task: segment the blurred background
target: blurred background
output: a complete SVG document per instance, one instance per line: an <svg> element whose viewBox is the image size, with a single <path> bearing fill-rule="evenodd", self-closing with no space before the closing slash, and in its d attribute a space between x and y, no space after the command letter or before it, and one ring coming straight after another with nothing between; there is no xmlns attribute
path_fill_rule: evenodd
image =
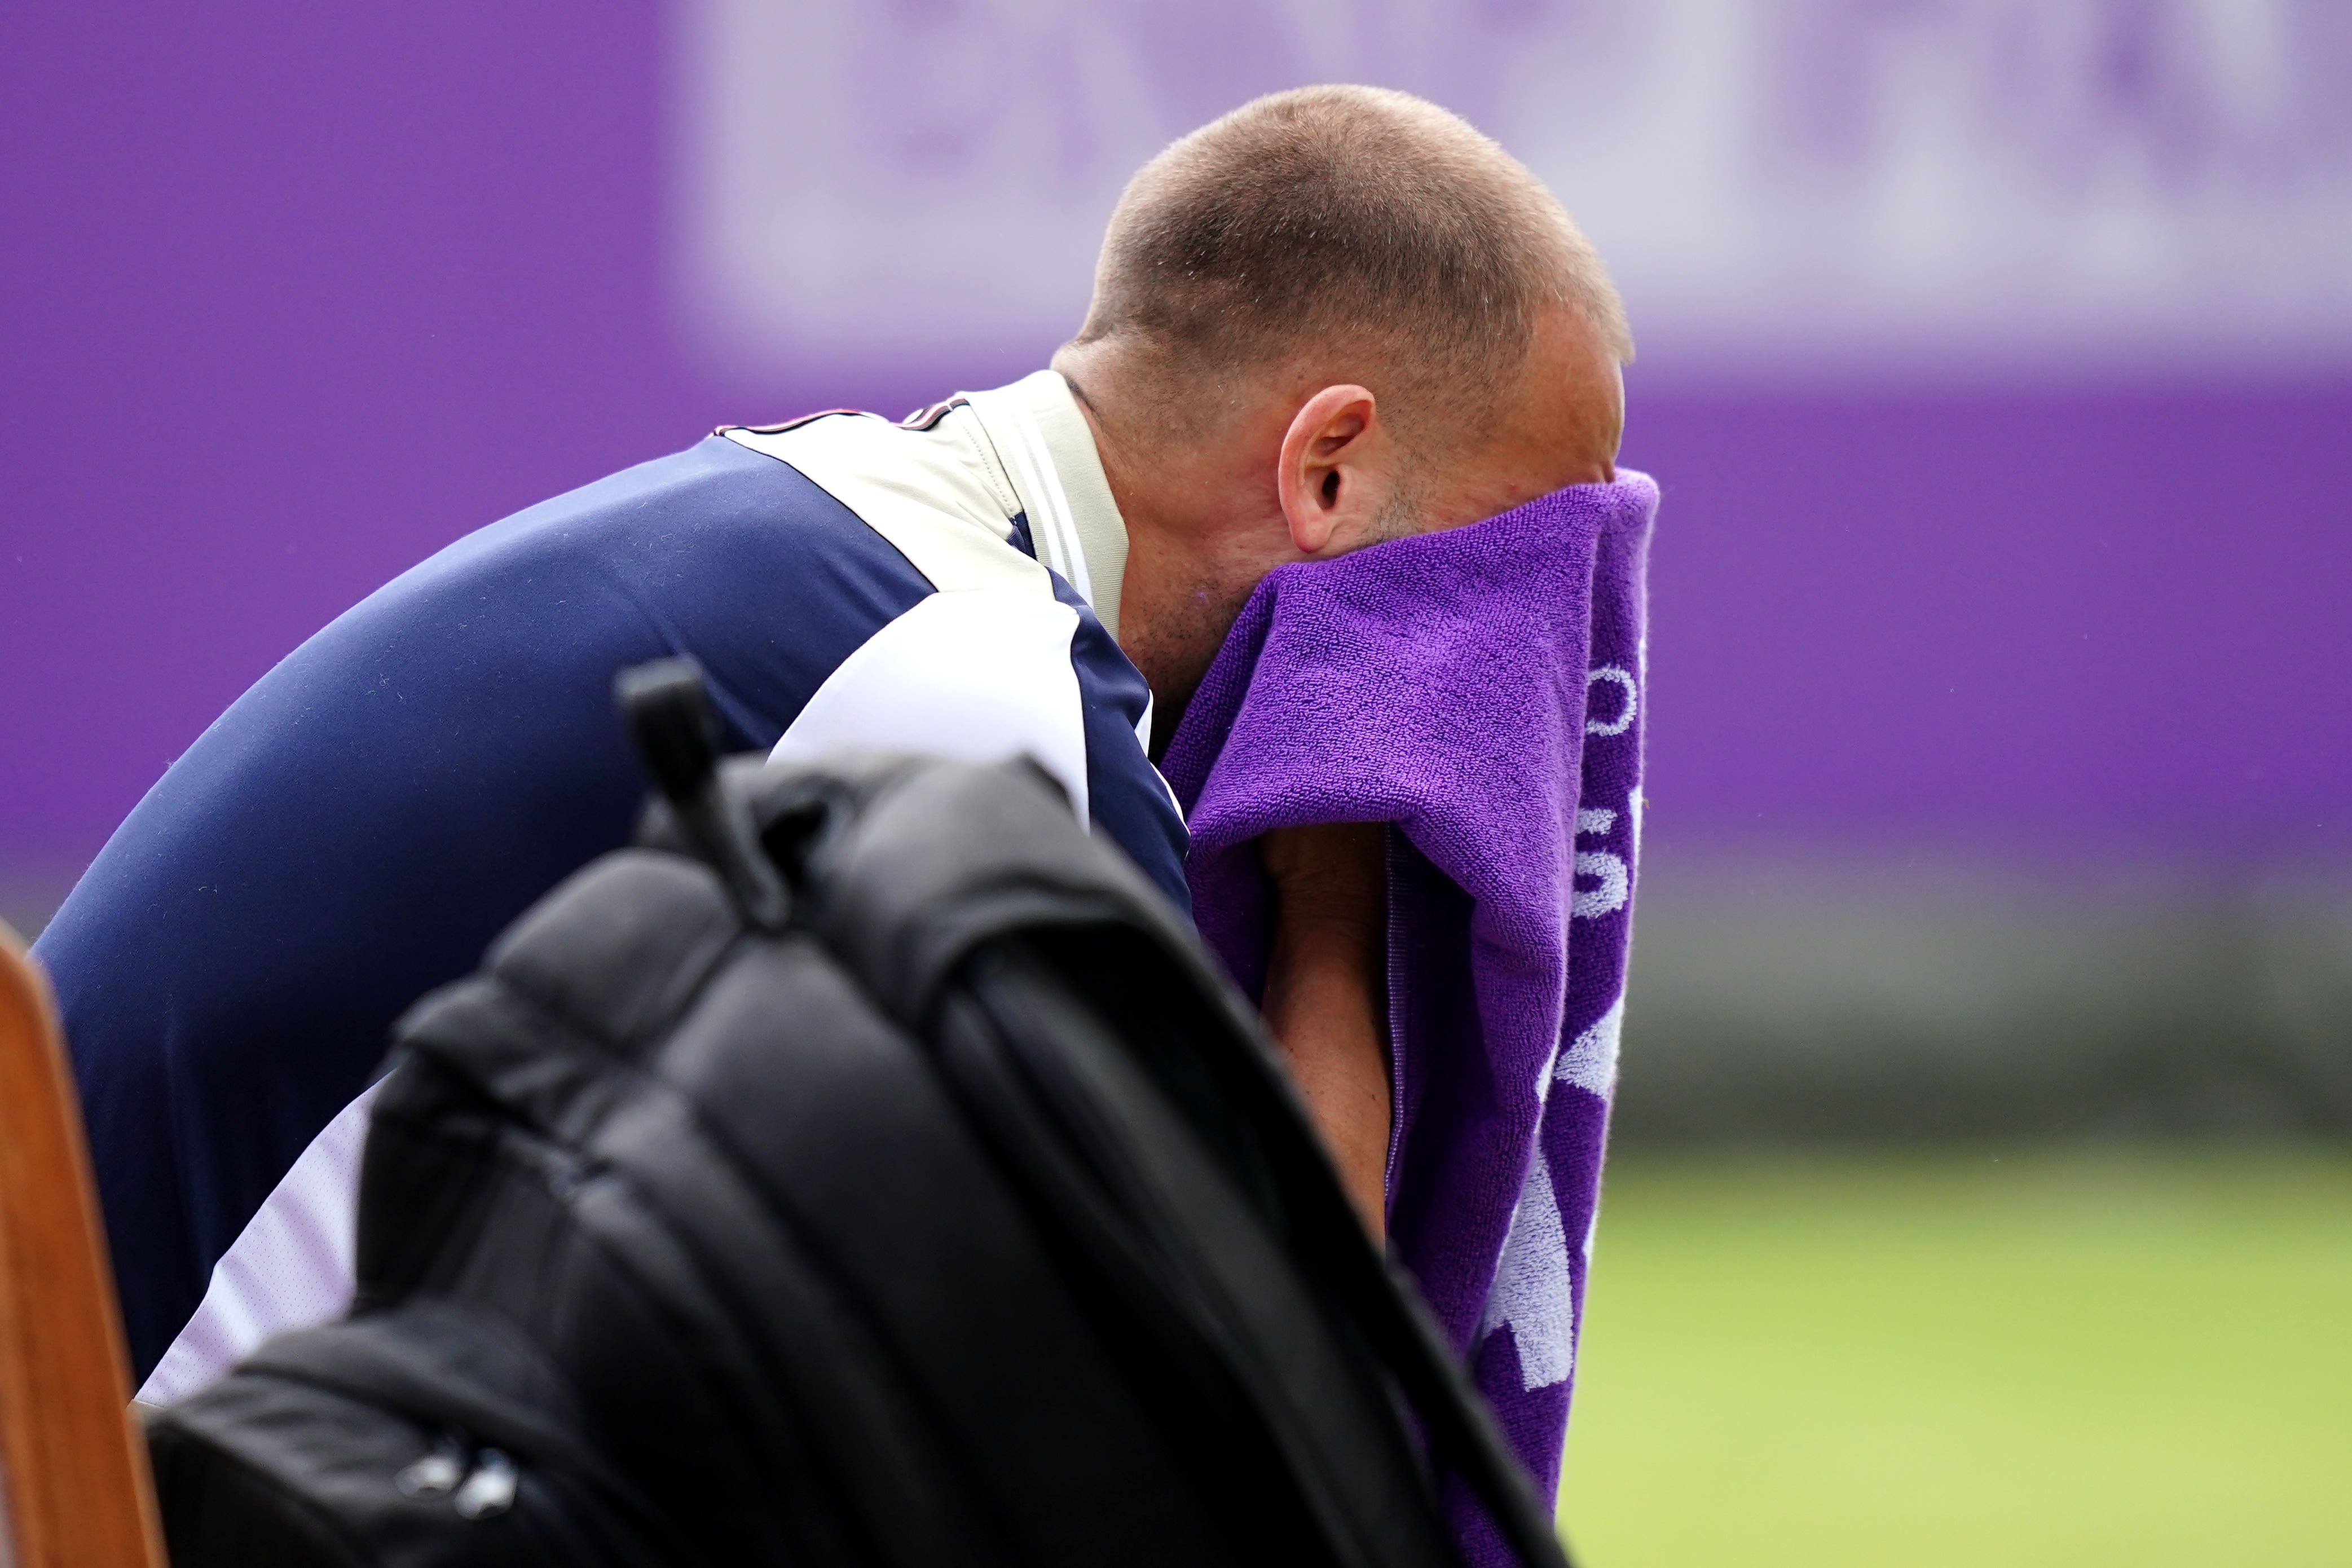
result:
<svg viewBox="0 0 2352 1568"><path fill-rule="evenodd" d="M1099 229L1127 174L1165 141L1265 89L1346 79L1422 91L1496 135L1553 184L1615 268L1641 342L1623 458L1664 486L1654 577L1650 811L1622 1093L1565 1493L1570 1529L1593 1563L2352 1561L2352 9L2332 0L1016 0L821 5L770 0L166 8L96 1L12 14L0 91L0 915L31 933L141 793L230 700L298 642L401 568L503 513L733 423L850 404L892 413L1034 369L1079 321Z"/></svg>

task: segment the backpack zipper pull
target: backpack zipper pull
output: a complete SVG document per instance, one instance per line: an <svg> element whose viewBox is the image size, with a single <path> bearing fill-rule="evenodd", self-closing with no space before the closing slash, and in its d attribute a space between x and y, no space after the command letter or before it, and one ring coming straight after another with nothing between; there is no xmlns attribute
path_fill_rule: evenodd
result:
<svg viewBox="0 0 2352 1568"><path fill-rule="evenodd" d="M395 1488L404 1497L419 1500L439 1498L451 1492L467 1474L467 1449L455 1435L443 1434L429 1452L398 1472L394 1478Z"/></svg>
<svg viewBox="0 0 2352 1568"><path fill-rule="evenodd" d="M509 1458L498 1448L483 1448L477 1457L476 1467L457 1490L452 1503L459 1517L474 1522L506 1513L513 1505L519 1487L519 1474Z"/></svg>

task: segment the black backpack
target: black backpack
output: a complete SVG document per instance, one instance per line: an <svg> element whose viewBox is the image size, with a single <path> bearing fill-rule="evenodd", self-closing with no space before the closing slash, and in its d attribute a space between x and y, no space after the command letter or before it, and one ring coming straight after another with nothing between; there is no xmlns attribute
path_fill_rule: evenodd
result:
<svg viewBox="0 0 2352 1568"><path fill-rule="evenodd" d="M675 660L624 676L624 703L661 789L638 837L561 886L499 940L479 974L428 996L403 1021L363 1158L356 1304L349 1320L273 1341L219 1384L154 1417L149 1436L171 1556L179 1568L446 1568L478 1564L1030 1565L1278 1563L1286 1568L1431 1568L1461 1561L1441 1499L1474 1497L1528 1567L1565 1568L1549 1520L1432 1321L1368 1241L1254 1019L1138 872L1087 836L1042 770L873 756L808 770L716 762L709 708L692 668Z"/></svg>

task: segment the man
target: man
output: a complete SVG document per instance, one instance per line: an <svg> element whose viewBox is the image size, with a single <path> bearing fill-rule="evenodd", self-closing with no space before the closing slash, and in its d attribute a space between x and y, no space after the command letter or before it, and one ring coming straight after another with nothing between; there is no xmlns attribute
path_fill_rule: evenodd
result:
<svg viewBox="0 0 2352 1568"><path fill-rule="evenodd" d="M1596 256L1538 181L1465 122L1404 94L1321 87L1262 99L1171 146L1135 177L1110 221L1087 321L1045 372L890 423L848 413L720 434L460 540L341 617L259 682L176 763L110 843L38 944L58 985L90 1131L137 1372L155 1398L186 1392L267 1332L332 1314L348 1293L351 1190L368 1087L394 1017L424 991L469 971L489 937L566 873L625 840L643 785L610 710L609 681L618 667L679 651L699 659L735 744L803 756L847 743L1041 759L1087 820L1181 904L1183 826L1152 763L1248 594L1276 566L1485 518L1551 489L1612 476L1630 346L1619 301ZM1281 907L1267 1015L1367 1222L1378 1229L1389 1102L1376 993L1381 915L1376 829L1295 830L1264 847Z"/></svg>

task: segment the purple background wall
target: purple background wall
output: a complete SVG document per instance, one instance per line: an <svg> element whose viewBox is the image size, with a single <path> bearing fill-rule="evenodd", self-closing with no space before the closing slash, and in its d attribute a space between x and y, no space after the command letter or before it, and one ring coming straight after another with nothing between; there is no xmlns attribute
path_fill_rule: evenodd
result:
<svg viewBox="0 0 2352 1568"><path fill-rule="evenodd" d="M384 578L471 528L566 487L689 442L714 424L848 402L893 411L1042 363L1052 338L1015 352L721 372L677 322L671 18L652 6L415 1L397 7L252 5L197 11L100 4L19 11L0 68L0 881L68 877L177 752L274 659ZM2262 378L2025 374L1927 382L1894 357L1831 377L1633 375L1626 460L1660 475L1667 496L1655 569L1654 784L1657 851L1833 846L1874 857L1920 852L2190 862L2225 878L2249 868L2346 864L2352 841L2352 378L2314 367Z"/></svg>

